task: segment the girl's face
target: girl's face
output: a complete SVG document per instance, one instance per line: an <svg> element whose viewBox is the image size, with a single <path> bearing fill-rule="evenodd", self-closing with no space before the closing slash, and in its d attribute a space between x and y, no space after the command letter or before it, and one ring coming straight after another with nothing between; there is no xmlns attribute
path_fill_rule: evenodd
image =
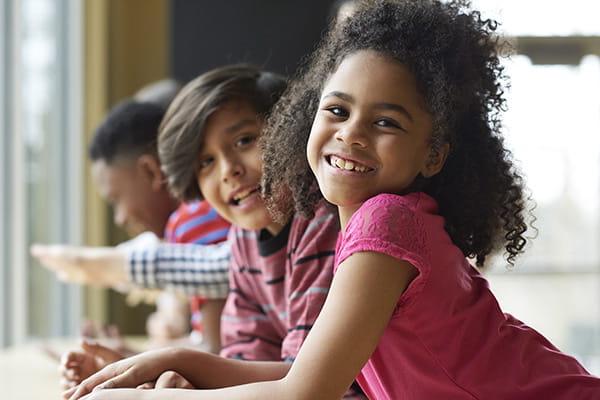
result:
<svg viewBox="0 0 600 400"><path fill-rule="evenodd" d="M218 108L208 119L204 128L204 140L199 157L199 169L196 175L198 185L205 199L216 209L219 214L232 223L249 230L253 230L266 228L273 234L279 233L281 226L273 222L260 195L260 183L262 175L262 164L257 140L261 134L263 122L256 112L248 103L240 101L231 101Z"/></svg>
<svg viewBox="0 0 600 400"><path fill-rule="evenodd" d="M307 146L308 161L325 198L340 207L340 217L344 216L344 209L352 213L367 199L379 193L398 193L407 188L419 173L428 178L441 170L446 155L444 149L434 152L430 146L432 125L430 116L423 106L424 102L416 86L416 81L412 73L402 64L385 58L373 51L359 51L346 57L329 79L324 88L317 113L314 120Z"/></svg>

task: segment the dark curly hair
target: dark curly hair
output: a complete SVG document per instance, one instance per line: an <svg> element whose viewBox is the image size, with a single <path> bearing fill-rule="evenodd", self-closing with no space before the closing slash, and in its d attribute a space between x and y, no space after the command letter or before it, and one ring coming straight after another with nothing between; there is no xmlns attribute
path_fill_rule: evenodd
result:
<svg viewBox="0 0 600 400"><path fill-rule="evenodd" d="M162 168L167 176L170 189L175 197L184 201L203 199L195 177L198 170L198 157L204 141L204 127L209 117L224 104L234 100L246 102L253 108L259 116L266 118L273 106L287 86L287 80L281 76L250 65L241 64L220 67L204 73L191 81L183 87L169 106L159 128L158 151Z"/></svg>
<svg viewBox="0 0 600 400"><path fill-rule="evenodd" d="M340 26L332 26L274 110L262 139L264 170L262 187L264 196L275 217L288 215L291 208L307 218L312 215L315 204L323 198L306 159L305 149L324 84L346 56L361 50L371 50L407 66L414 75L431 117L433 126L431 146L435 149L449 142L450 152L441 172L429 179L418 177L413 187L434 197L439 205L440 214L445 217L447 232L466 257L474 258L477 265L482 267L489 253L504 247L511 266L526 244L527 219L530 214L523 180L512 160L512 153L505 148L501 134L500 114L505 110L504 85L505 77L499 60L500 50L507 48L494 33L497 27L496 21L482 19L478 11L470 11L468 1L443 2L432 0L381 0L360 3L357 12Z"/></svg>

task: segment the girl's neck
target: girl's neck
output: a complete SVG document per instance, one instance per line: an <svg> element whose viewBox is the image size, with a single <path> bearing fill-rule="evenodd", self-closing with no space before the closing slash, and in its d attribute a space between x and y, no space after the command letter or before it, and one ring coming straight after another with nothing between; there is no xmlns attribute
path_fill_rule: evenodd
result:
<svg viewBox="0 0 600 400"><path fill-rule="evenodd" d="M353 204L355 205L345 206L338 206L338 213L339 217L342 236L344 236L346 228L350 219L355 212L361 207L363 203Z"/></svg>

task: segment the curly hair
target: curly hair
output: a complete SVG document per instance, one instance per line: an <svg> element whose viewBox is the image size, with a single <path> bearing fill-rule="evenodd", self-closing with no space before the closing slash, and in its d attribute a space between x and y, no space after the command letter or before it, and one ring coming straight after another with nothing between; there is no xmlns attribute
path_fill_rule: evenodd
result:
<svg viewBox="0 0 600 400"><path fill-rule="evenodd" d="M241 64L226 66L214 69L199 76L183 87L171 103L159 127L158 152L162 168L167 176L170 189L174 196L182 201L186 201L203 198L195 177L198 170L198 157L204 141L204 127L209 117L224 104L236 100L246 102L254 109L259 116L266 118L273 106L287 86L287 81L282 76L261 70L254 66Z"/></svg>
<svg viewBox="0 0 600 400"><path fill-rule="evenodd" d="M293 209L305 217L311 217L315 204L323 199L304 152L306 146L323 87L345 57L360 50L373 50L387 58L403 64L413 73L432 119L431 147L435 149L448 143L451 151L441 172L429 179L418 177L418 189L432 196L438 202L440 213L445 219L447 232L466 257L474 258L477 265L482 266L490 253L504 247L507 261L512 265L525 246L529 213L524 182L502 140L500 116L505 109L504 86L506 78L499 60L500 52L508 47L494 34L498 24L492 20L483 19L478 11L470 11L468 1L443 2L434 0L380 0L360 3L357 12L340 26L332 26L275 108L269 120L262 140L264 169L262 186L263 194L276 219Z"/></svg>

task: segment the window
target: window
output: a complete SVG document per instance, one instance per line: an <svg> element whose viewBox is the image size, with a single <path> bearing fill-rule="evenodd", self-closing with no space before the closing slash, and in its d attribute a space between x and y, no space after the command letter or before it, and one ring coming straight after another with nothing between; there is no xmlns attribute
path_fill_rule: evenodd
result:
<svg viewBox="0 0 600 400"><path fill-rule="evenodd" d="M45 271L29 257L29 244L36 242L54 242L77 243L81 237L82 203L82 178L81 79L81 38L82 2L67 0L5 0L0 3L0 16L4 31L0 41L0 128L3 132L0 142L0 221L0 347L26 341L31 338L54 336L72 333L79 324L81 302L79 289L57 283L52 274Z"/></svg>
<svg viewBox="0 0 600 400"><path fill-rule="evenodd" d="M571 1L567 5L550 3L539 0L524 2L510 0L500 3L481 0L473 2L483 10L483 17L496 17L502 22L501 31L516 38L518 55L507 61L506 66L512 85L508 95L508 111L505 116L507 142L519 161L537 206L534 212L539 233L514 270L507 270L503 264L495 265L487 276L503 309L537 329L562 350L577 357L591 373L600 374L600 207L600 97L597 92L600 82L600 28L597 23L600 5L584 0Z"/></svg>

